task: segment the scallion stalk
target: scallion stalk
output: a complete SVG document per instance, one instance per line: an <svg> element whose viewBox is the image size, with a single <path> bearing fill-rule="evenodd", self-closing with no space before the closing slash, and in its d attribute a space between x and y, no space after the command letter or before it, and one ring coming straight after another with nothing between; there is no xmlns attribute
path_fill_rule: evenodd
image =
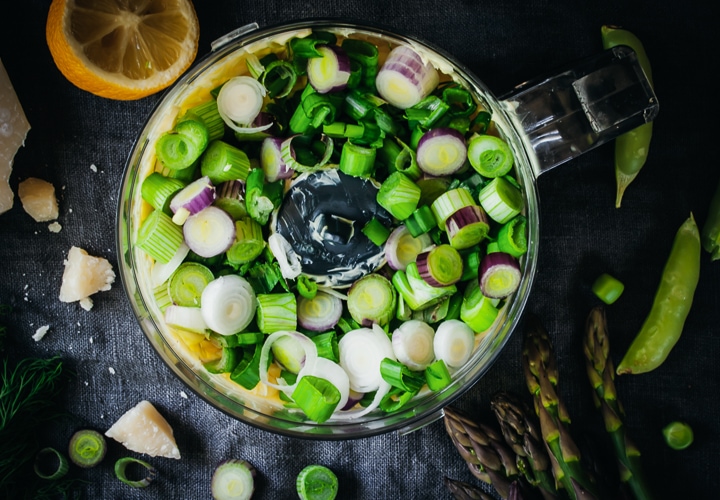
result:
<svg viewBox="0 0 720 500"><path fill-rule="evenodd" d="M230 379L249 390L254 389L261 380L260 373L260 363L262 348L262 344L257 344L247 349L243 349L243 356L230 375Z"/></svg>
<svg viewBox="0 0 720 500"><path fill-rule="evenodd" d="M485 210L489 217L500 224L504 224L520 213L523 207L523 200L521 191L507 180L503 177L496 177L492 181L482 188L478 196L481 205Z"/></svg>
<svg viewBox="0 0 720 500"><path fill-rule="evenodd" d="M375 167L376 149L362 146L355 144L350 141L346 141L342 148L339 164L339 169L347 175L359 177L367 177L371 175Z"/></svg>
<svg viewBox="0 0 720 500"><path fill-rule="evenodd" d="M176 253L182 244L184 240L182 227L175 224L169 215L159 210L153 210L141 224L139 230L137 238L137 245L149 255L157 261L163 263L168 263Z"/></svg>
<svg viewBox="0 0 720 500"><path fill-rule="evenodd" d="M425 381L421 373L413 372L405 365L395 360L388 358L384 358L381 363L380 368L382 378L392 386L406 392L417 392L424 385Z"/></svg>
<svg viewBox="0 0 720 500"><path fill-rule="evenodd" d="M409 177L400 172L394 172L382 183L377 195L377 202L397 219L402 220L406 219L417 207L420 198L421 190Z"/></svg>
<svg viewBox="0 0 720 500"><path fill-rule="evenodd" d="M337 363L339 361L339 357L337 336L336 331L332 330L327 332L315 335L310 339L316 344L319 357L325 358Z"/></svg>
<svg viewBox="0 0 720 500"><path fill-rule="evenodd" d="M463 298L460 314L460 319L470 326L474 332L483 332L492 326L499 313L499 311L491 299L483 295L477 280L471 280L466 287Z"/></svg>
<svg viewBox="0 0 720 500"><path fill-rule="evenodd" d="M179 179L172 178L165 176L158 172L153 172L143 180L141 188L141 195L142 199L149 203L154 209L163 211L170 215L169 203L172 197L179 191L185 187L187 183Z"/></svg>
<svg viewBox="0 0 720 500"><path fill-rule="evenodd" d="M135 488L143 488L149 486L155 479L157 475L157 470L152 465L145 461L132 457L124 457L117 460L114 467L114 471L117 478L124 483ZM145 477L143 479L137 480L130 479L127 474L127 468L132 465L139 465L145 469L146 473Z"/></svg>
<svg viewBox="0 0 720 500"><path fill-rule="evenodd" d="M425 369L425 376L428 387L432 392L437 392L443 389L449 385L451 381L451 376L444 361L440 359L434 362Z"/></svg>
<svg viewBox="0 0 720 500"><path fill-rule="evenodd" d="M325 379L311 375L305 375L298 381L295 389L292 394L292 399L303 411L310 419L318 423L322 423L328 420L337 407L340 400L340 392L331 382Z"/></svg>
<svg viewBox="0 0 720 500"><path fill-rule="evenodd" d="M503 225L498 232L496 241L497 241L499 250L509 254L515 257L519 257L527 252L527 220L525 216L521 214L515 217Z"/></svg>
<svg viewBox="0 0 720 500"><path fill-rule="evenodd" d="M359 63L362 69L362 86L370 89L374 88L379 65L379 51L376 45L366 41L357 39L352 39L348 38L343 41L342 46L350 59Z"/></svg>
<svg viewBox="0 0 720 500"><path fill-rule="evenodd" d="M201 175L209 177L213 185L218 185L226 181L233 180L243 180L247 179L251 166L247 154L238 148L220 140L216 140L209 145L201 160Z"/></svg>
<svg viewBox="0 0 720 500"><path fill-rule="evenodd" d="M421 310L438 303L446 297L456 293L457 289L455 285L436 287L430 285L423 279L418 271L416 263L414 261L407 266L405 272L399 270L392 276L392 282L399 294L403 296L405 303L414 311Z"/></svg>
<svg viewBox="0 0 720 500"><path fill-rule="evenodd" d="M357 280L350 289L347 296L347 309L355 321L364 326L375 324L382 326L387 325L394 316L397 297L395 289L389 280L380 274L372 273Z"/></svg>
<svg viewBox="0 0 720 500"><path fill-rule="evenodd" d="M235 221L235 241L226 253L226 258L231 265L240 265L245 264L254 260L261 254L265 246L261 225L256 221L249 217L243 217L242 219Z"/></svg>
<svg viewBox="0 0 720 500"><path fill-rule="evenodd" d="M66 475L69 470L69 464L67 459L64 455L54 448L50 447L45 447L38 451L33 465L36 475L42 479L55 481Z"/></svg>
<svg viewBox="0 0 720 500"><path fill-rule="evenodd" d="M189 117L196 118L203 122L207 128L208 132L208 141L212 142L217 139L222 139L225 133L225 123L220 115L218 111L217 101L211 100L188 109L184 116Z"/></svg>
<svg viewBox="0 0 720 500"><path fill-rule="evenodd" d="M210 373L215 374L228 373L232 373L239 363L242 357L242 350L236 347L223 347L221 350L221 355L219 358L209 361L203 363L203 367Z"/></svg>
<svg viewBox="0 0 720 500"><path fill-rule="evenodd" d="M469 190L463 187L459 187L447 191L437 197L431 205L432 212L434 213L438 225L441 229L445 229L447 220L452 214L465 207L475 205L475 201L472 196Z"/></svg>
<svg viewBox="0 0 720 500"><path fill-rule="evenodd" d="M433 213L430 207L426 205L420 205L404 222L404 223L410 233L413 237L417 237L428 232L437 226L437 222Z"/></svg>
<svg viewBox="0 0 720 500"><path fill-rule="evenodd" d="M608 305L613 303L620 297L624 290L624 285L621 281L606 273L602 273L595 281L592 286L593 293L601 300Z"/></svg>
<svg viewBox="0 0 720 500"><path fill-rule="evenodd" d="M390 235L391 231L386 227L376 218L372 218L361 230L363 234L369 238L375 245L382 246L387 240Z"/></svg>
<svg viewBox="0 0 720 500"><path fill-rule="evenodd" d="M422 177L423 173L417 164L415 152L407 145L398 139L393 140L392 138L386 137L383 142L382 147L378 149L379 158L385 163L389 172L401 172L408 176L412 180L416 181Z"/></svg>
<svg viewBox="0 0 720 500"><path fill-rule="evenodd" d="M405 391L402 389L396 388L392 388L381 400L379 404L379 408L386 413L391 413L397 411L407 404L417 393L419 391Z"/></svg>
<svg viewBox="0 0 720 500"><path fill-rule="evenodd" d="M297 303L294 294L290 293L272 293L270 294L257 294L257 305L256 318L258 326L261 332L268 334L283 330L295 330L297 327Z"/></svg>

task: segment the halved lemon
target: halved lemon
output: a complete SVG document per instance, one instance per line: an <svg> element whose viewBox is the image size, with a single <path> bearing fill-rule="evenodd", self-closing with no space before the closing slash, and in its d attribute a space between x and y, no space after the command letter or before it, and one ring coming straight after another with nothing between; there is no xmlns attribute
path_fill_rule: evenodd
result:
<svg viewBox="0 0 720 500"><path fill-rule="evenodd" d="M191 65L197 55L199 28L197 17L191 0L53 0L49 10L46 28L46 38L52 56L58 68L68 80L78 87L99 96L120 100L134 100L153 94L169 86Z"/></svg>

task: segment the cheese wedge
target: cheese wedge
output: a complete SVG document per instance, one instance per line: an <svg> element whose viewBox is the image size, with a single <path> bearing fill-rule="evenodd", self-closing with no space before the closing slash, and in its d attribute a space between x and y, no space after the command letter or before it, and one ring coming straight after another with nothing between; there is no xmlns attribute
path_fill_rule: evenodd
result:
<svg viewBox="0 0 720 500"><path fill-rule="evenodd" d="M115 274L110 263L104 258L91 256L83 249L73 246L70 250L67 258L64 262L65 267L59 297L60 301L65 302L81 301L81 306L87 310L92 306L92 301L85 300L91 295L97 292L110 290L115 278Z"/></svg>
<svg viewBox="0 0 720 500"><path fill-rule="evenodd" d="M166 420L150 402L143 400L120 417L105 434L107 436L121 443L129 450L146 454L153 457L159 456L169 458L180 459L180 453L175 441L172 429Z"/></svg>
<svg viewBox="0 0 720 500"><path fill-rule="evenodd" d="M24 141L30 128L29 124L4 66L0 59L0 215L13 206L14 194L9 184L9 180L15 155L17 151Z"/></svg>

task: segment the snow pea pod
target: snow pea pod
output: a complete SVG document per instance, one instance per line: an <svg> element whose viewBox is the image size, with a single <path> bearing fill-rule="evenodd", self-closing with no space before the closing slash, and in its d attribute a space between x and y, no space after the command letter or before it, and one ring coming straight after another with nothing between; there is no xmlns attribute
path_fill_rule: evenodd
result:
<svg viewBox="0 0 720 500"><path fill-rule="evenodd" d="M625 190L638 174L645 163L647 158L652 135L653 123L648 122L616 138L615 143L615 170L617 190L616 195L616 208L620 207ZM601 29L603 47L607 49L621 45L629 46L635 51L639 62L649 81L652 86L652 73L650 64L642 43L633 33L617 27L605 25Z"/></svg>
<svg viewBox="0 0 720 500"><path fill-rule="evenodd" d="M683 223L676 233L671 251L663 271L661 280L650 311L643 325L617 368L617 375L645 373L655 369L663 363L679 339L692 303L695 290L699 279L701 247L699 229L692 215Z"/></svg>

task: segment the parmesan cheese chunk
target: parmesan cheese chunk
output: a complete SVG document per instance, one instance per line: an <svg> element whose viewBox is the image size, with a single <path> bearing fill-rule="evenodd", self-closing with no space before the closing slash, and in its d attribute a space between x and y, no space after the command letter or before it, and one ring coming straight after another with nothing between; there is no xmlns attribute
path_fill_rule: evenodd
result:
<svg viewBox="0 0 720 500"><path fill-rule="evenodd" d="M10 209L13 205L14 195L9 184L9 180L15 155L17 151L24 141L30 128L29 124L4 66L0 59L0 214Z"/></svg>
<svg viewBox="0 0 720 500"><path fill-rule="evenodd" d="M51 183L41 179L31 177L21 182L18 187L18 194L24 209L36 222L42 222L51 221L57 219L59 213L57 200L55 196L55 188Z"/></svg>
<svg viewBox="0 0 720 500"><path fill-rule="evenodd" d="M172 428L165 419L150 402L143 400L120 417L110 428L105 435L121 443L129 450L146 454L153 457L158 456L169 458L180 459L180 453L175 441Z"/></svg>
<svg viewBox="0 0 720 500"><path fill-rule="evenodd" d="M71 302L80 301L84 309L88 310L92 305L92 301L82 300L97 292L110 290L115 278L115 274L110 263L104 258L91 256L83 249L73 246L68 253L68 258L64 261L65 269L63 275L59 299L63 302Z"/></svg>

